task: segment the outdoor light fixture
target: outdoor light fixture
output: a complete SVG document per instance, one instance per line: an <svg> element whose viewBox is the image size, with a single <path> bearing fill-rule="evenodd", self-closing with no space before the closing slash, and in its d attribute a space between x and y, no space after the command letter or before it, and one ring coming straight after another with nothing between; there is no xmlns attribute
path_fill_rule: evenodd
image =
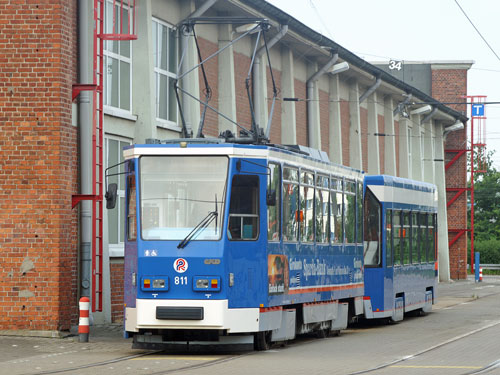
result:
<svg viewBox="0 0 500 375"><path fill-rule="evenodd" d="M410 114L413 115L421 115L426 114L432 111L432 106L430 105L425 105L423 106L411 111Z"/></svg>
<svg viewBox="0 0 500 375"><path fill-rule="evenodd" d="M460 121L457 121L456 123L450 126L444 128L444 134L447 134L454 131L462 130L464 128L464 124Z"/></svg>
<svg viewBox="0 0 500 375"><path fill-rule="evenodd" d="M349 69L349 65L348 63L344 61L344 62L337 64L333 65L327 72L333 74L337 74L348 70Z"/></svg>

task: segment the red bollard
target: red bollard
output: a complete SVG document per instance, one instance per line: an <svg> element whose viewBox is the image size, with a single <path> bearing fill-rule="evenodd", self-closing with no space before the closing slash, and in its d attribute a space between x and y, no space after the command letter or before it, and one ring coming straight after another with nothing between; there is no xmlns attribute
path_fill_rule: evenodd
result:
<svg viewBox="0 0 500 375"><path fill-rule="evenodd" d="M481 266L479 269L479 282L482 282L483 279L482 268Z"/></svg>
<svg viewBox="0 0 500 375"><path fill-rule="evenodd" d="M87 297L82 297L79 302L80 315L79 316L79 325L78 329L79 337L79 342L88 342L89 338L89 317L90 299Z"/></svg>

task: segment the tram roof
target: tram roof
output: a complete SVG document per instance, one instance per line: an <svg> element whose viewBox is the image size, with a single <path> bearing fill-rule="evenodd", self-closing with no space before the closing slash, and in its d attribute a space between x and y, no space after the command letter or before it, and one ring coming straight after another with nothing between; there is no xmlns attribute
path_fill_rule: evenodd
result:
<svg viewBox="0 0 500 375"><path fill-rule="evenodd" d="M373 185L394 187L409 190L429 192L435 192L437 189L435 184L413 180L405 178L387 175L366 175L364 180L366 185Z"/></svg>

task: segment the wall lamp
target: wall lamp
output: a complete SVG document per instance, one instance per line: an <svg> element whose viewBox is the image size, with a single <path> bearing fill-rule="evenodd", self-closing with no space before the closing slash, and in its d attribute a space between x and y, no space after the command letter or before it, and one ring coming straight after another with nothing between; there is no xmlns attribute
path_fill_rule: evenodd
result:
<svg viewBox="0 0 500 375"><path fill-rule="evenodd" d="M349 65L348 63L344 61L344 62L337 64L333 65L330 69L327 70L327 73L334 74L338 74L345 71L349 70Z"/></svg>
<svg viewBox="0 0 500 375"><path fill-rule="evenodd" d="M444 135L445 135L451 132L461 130L464 128L464 124L460 121L457 121L456 123L450 126L444 128Z"/></svg>
<svg viewBox="0 0 500 375"><path fill-rule="evenodd" d="M432 111L432 106L430 105L425 105L423 106L418 108L411 111L410 112L411 115L421 115L426 114Z"/></svg>

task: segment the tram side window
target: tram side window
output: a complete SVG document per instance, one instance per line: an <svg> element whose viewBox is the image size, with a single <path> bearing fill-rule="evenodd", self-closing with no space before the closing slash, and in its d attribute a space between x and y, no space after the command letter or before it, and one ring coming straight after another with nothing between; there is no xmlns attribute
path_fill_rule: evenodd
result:
<svg viewBox="0 0 500 375"><path fill-rule="evenodd" d="M356 200L355 189L355 183L346 181L345 184L344 207L344 223L346 242L349 243L355 243L356 225L356 208L355 204Z"/></svg>
<svg viewBox="0 0 500 375"><path fill-rule="evenodd" d="M390 268L393 264L392 249L393 249L392 240L393 229L392 228L392 211L390 210L386 210L386 262L386 266Z"/></svg>
<svg viewBox="0 0 500 375"><path fill-rule="evenodd" d="M281 218L280 211L280 206L281 198L280 200L281 190L281 175L280 166L273 163L269 163L270 172L268 184L268 194L270 194L270 198L274 198L272 205L267 205L267 218L268 238L269 241L279 241L280 239Z"/></svg>
<svg viewBox="0 0 500 375"><path fill-rule="evenodd" d="M428 214L426 213L421 213L420 216L420 223L419 227L420 231L420 259L422 263L427 262L427 251L428 247L427 236L427 226L428 218L427 220Z"/></svg>
<svg viewBox="0 0 500 375"><path fill-rule="evenodd" d="M137 224L136 195L136 191L135 176L130 174L127 178L127 189L128 187L127 196L128 200L127 229L128 237L127 235L129 241L135 241L137 236Z"/></svg>
<svg viewBox="0 0 500 375"><path fill-rule="evenodd" d="M283 170L283 241L297 241L298 229L298 221L300 218L300 214L298 208L298 169L285 167Z"/></svg>
<svg viewBox="0 0 500 375"><path fill-rule="evenodd" d="M363 224L364 224L362 219L363 211L363 187L362 183L358 182L357 181L356 188L357 186L356 192L356 196L357 218L357 222L356 220L357 226L357 243L362 243L363 241Z"/></svg>
<svg viewBox="0 0 500 375"><path fill-rule="evenodd" d="M329 208L328 206L329 202L328 177L322 176L317 176L316 179L315 210L315 238L317 243L328 243L329 214Z"/></svg>
<svg viewBox="0 0 500 375"><path fill-rule="evenodd" d="M343 211L343 205L342 180L332 178L330 182L330 216L331 214L330 223L330 236L332 243L337 244L343 242L343 219L342 215Z"/></svg>
<svg viewBox="0 0 500 375"><path fill-rule="evenodd" d="M258 229L259 217L258 212L259 204L258 200L259 194L259 177L252 175L235 175L232 180L232 184L230 202L228 230L228 235L231 240L255 240L258 236Z"/></svg>
<svg viewBox="0 0 500 375"><path fill-rule="evenodd" d="M419 227L418 224L418 213L412 211L411 216L411 262L415 264L420 262L419 257L419 253L418 232Z"/></svg>
<svg viewBox="0 0 500 375"><path fill-rule="evenodd" d="M403 212L403 227L401 241L402 241L403 253L403 264L410 264L410 213L408 212Z"/></svg>
<svg viewBox="0 0 500 375"><path fill-rule="evenodd" d="M393 241L394 247L393 245L394 255L394 265L400 265L402 264L401 259L401 237L402 233L401 222L401 211L394 211L393 214Z"/></svg>
<svg viewBox="0 0 500 375"><path fill-rule="evenodd" d="M381 217L380 204L372 192L368 188L366 191L364 207L365 212L364 217L364 262L365 266L382 266L381 257L380 234L380 227Z"/></svg>
<svg viewBox="0 0 500 375"><path fill-rule="evenodd" d="M428 217L428 240L429 244L428 248L427 259L428 262L432 262L435 261L435 243L436 245L435 236L435 215L433 214L429 214Z"/></svg>
<svg viewBox="0 0 500 375"><path fill-rule="evenodd" d="M299 202L300 218L299 229L300 233L299 237L302 242L310 242L314 241L314 234L313 230L314 224L313 208L314 196L314 184L313 175L308 172L301 172L301 178Z"/></svg>

